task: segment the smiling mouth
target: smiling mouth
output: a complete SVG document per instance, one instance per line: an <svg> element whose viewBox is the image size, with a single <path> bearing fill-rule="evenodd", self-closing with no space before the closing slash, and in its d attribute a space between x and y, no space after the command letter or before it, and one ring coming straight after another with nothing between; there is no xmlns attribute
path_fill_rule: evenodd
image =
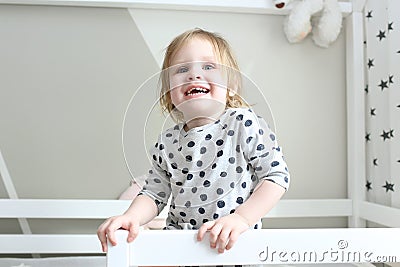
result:
<svg viewBox="0 0 400 267"><path fill-rule="evenodd" d="M206 94L210 92L210 90L205 88L199 87L196 87L192 88L186 92L185 91L185 96L193 96L202 94Z"/></svg>

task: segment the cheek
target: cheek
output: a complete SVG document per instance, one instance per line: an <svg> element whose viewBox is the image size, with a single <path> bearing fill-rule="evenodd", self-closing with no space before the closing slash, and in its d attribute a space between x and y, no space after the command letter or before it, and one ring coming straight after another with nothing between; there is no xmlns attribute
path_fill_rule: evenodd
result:
<svg viewBox="0 0 400 267"><path fill-rule="evenodd" d="M179 105L180 101L180 94L178 94L178 90L174 89L171 89L169 93L170 93L170 96L172 104L176 105L175 106Z"/></svg>
<svg viewBox="0 0 400 267"><path fill-rule="evenodd" d="M169 78L170 83L170 87L171 89L181 86L183 83L184 85L184 79L183 75L170 75Z"/></svg>
<svg viewBox="0 0 400 267"><path fill-rule="evenodd" d="M216 86L222 89L222 88L226 89L227 87L228 79L227 81L227 76L222 73L218 72L213 72L215 73L210 73L207 75L208 80L214 84Z"/></svg>

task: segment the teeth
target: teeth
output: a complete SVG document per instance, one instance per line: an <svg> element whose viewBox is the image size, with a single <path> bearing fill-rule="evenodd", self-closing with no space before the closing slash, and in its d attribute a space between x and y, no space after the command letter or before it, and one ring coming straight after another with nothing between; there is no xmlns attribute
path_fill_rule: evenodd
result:
<svg viewBox="0 0 400 267"><path fill-rule="evenodd" d="M204 94L209 92L209 90L204 88L198 87L194 87L196 88L191 88L187 93L186 91L186 95L191 95Z"/></svg>

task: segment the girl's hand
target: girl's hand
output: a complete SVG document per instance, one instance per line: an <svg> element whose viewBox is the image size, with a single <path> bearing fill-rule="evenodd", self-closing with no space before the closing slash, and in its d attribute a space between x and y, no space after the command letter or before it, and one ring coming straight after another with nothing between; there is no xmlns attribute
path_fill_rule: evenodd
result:
<svg viewBox="0 0 400 267"><path fill-rule="evenodd" d="M99 240L100 240L103 252L107 252L107 238L114 247L117 243L115 237L115 231L121 228L129 231L127 242L131 242L135 239L138 234L139 230L139 222L130 216L125 214L118 216L112 217L108 219L102 224L99 227L97 233Z"/></svg>
<svg viewBox="0 0 400 267"><path fill-rule="evenodd" d="M234 243L236 242L241 233L249 229L250 225L246 219L240 215L236 213L232 213L232 214L222 217L218 220L206 222L199 228L197 238L198 241L201 241L207 231L210 231L210 248L218 248L218 253L222 253L226 250L228 250L233 247Z"/></svg>

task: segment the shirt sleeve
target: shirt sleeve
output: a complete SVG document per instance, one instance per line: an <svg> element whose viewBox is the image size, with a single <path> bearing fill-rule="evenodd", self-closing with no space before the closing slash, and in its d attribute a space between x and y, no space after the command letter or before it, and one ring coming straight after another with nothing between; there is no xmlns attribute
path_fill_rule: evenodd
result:
<svg viewBox="0 0 400 267"><path fill-rule="evenodd" d="M153 199L158 209L158 215L162 211L167 204L171 193L170 174L167 170L166 166L166 162L163 157L164 153L164 145L158 141L155 146L150 150L150 156L152 164L152 168L149 170L149 174L146 180L143 188L139 194L148 196Z"/></svg>
<svg viewBox="0 0 400 267"><path fill-rule="evenodd" d="M261 180L266 180L277 184L281 186L286 190L288 190L290 182L290 176L287 165L284 159L281 147L278 146L276 135L272 131L263 118L259 117L254 112L250 111L244 114L241 127L242 129L240 138L241 138L240 142L243 153L249 164L255 171L257 177Z"/></svg>

